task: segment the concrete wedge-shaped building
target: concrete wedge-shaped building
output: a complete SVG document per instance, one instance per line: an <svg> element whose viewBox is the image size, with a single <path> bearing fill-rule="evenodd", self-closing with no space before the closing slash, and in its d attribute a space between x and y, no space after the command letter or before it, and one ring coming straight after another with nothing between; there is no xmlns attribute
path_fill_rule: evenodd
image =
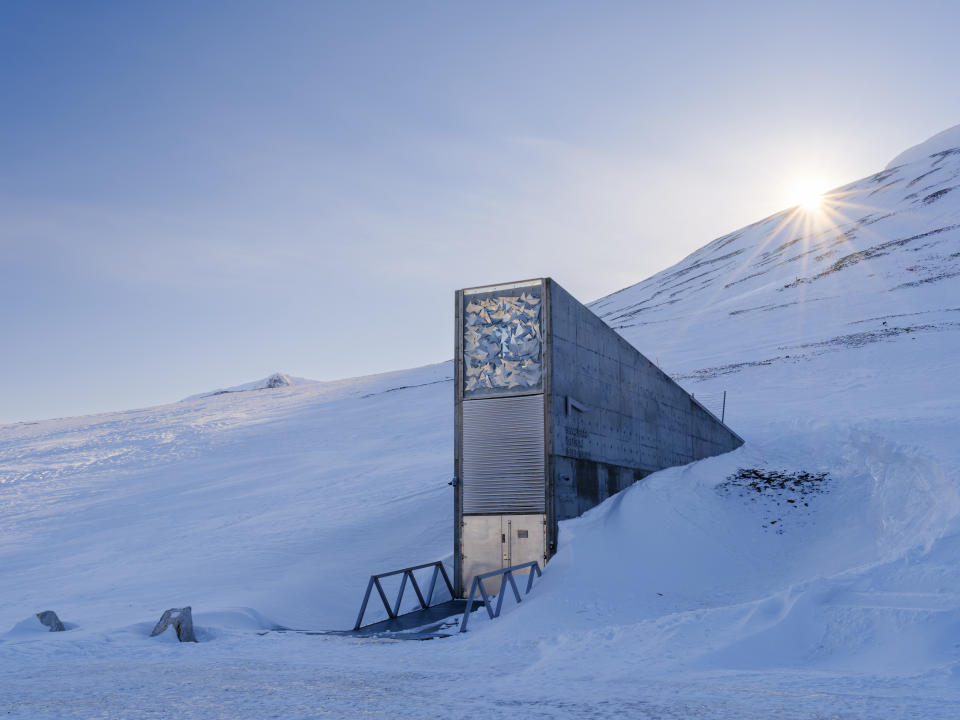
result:
<svg viewBox="0 0 960 720"><path fill-rule="evenodd" d="M457 596L465 595L475 574L536 560L542 565L556 552L558 521L578 515L654 471L724 453L741 446L744 441L587 308L550 278L459 290L456 294L455 385L455 580Z"/></svg>

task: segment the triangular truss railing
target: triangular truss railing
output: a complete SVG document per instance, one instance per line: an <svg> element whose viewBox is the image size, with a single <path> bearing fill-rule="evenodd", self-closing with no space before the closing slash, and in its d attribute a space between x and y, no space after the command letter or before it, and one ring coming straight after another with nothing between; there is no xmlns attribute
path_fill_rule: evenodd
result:
<svg viewBox="0 0 960 720"><path fill-rule="evenodd" d="M514 573L525 569L529 569L528 577L524 594L528 594L532 588L534 573L541 578L542 573L537 560L526 563L481 574L475 576L472 583L463 618L460 625L460 632L466 632L468 620L472 611L478 589L489 617L492 620L499 616L502 608L506 585L508 581L518 604L522 599L514 578ZM482 581L498 575L502 575L501 585L495 608L493 607L488 593Z"/></svg>
<svg viewBox="0 0 960 720"><path fill-rule="evenodd" d="M370 577L354 629L360 630L372 590L376 588L385 609L390 619L395 619L400 613L401 604L408 580L415 591L420 606L423 610L431 607L438 579L441 575L452 598L454 594L454 590L442 562L437 562L423 564L385 573L377 574ZM398 574L402 574L401 582L395 602L392 607L380 581L380 579ZM415 571L433 566L433 570L426 597L422 592L420 587L414 575Z"/></svg>

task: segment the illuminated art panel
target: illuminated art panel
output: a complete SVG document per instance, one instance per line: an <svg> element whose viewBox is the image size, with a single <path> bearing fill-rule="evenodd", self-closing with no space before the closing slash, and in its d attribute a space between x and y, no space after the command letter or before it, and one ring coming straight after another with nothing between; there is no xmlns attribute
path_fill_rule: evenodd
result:
<svg viewBox="0 0 960 720"><path fill-rule="evenodd" d="M463 374L464 380L464 397L499 394L505 392L539 391L542 386L541 285L500 290L464 296Z"/></svg>

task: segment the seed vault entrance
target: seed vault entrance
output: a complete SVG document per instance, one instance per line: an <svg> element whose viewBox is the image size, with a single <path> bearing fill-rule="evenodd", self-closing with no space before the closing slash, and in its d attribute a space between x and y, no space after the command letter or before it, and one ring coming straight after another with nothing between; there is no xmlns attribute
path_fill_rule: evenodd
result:
<svg viewBox="0 0 960 720"><path fill-rule="evenodd" d="M460 446L458 476L460 558L456 585L463 592L476 574L536 559L542 567L546 559L545 410L543 388L542 309L543 303L542 281L537 280L459 292L458 315L461 319L458 346L463 359L457 402L458 438Z"/></svg>
<svg viewBox="0 0 960 720"><path fill-rule="evenodd" d="M475 575L535 560L542 566L557 550L558 521L576 516L654 471L730 451L743 444L740 438L593 313L549 278L459 290L456 295L455 368L455 470L454 581L457 597L464 597Z"/></svg>

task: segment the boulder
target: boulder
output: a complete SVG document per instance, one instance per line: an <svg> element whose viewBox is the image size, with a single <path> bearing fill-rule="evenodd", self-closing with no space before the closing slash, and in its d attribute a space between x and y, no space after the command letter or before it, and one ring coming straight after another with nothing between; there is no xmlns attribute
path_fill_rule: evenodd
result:
<svg viewBox="0 0 960 720"><path fill-rule="evenodd" d="M47 610L36 614L36 616L43 625L49 627L51 632L60 632L65 630L65 627L55 612L51 610Z"/></svg>
<svg viewBox="0 0 960 720"><path fill-rule="evenodd" d="M197 642L194 632L192 620L192 613L190 605L183 608L172 608L165 611L151 633L151 637L159 635L166 631L167 628L172 625L176 632L177 637L180 642Z"/></svg>

